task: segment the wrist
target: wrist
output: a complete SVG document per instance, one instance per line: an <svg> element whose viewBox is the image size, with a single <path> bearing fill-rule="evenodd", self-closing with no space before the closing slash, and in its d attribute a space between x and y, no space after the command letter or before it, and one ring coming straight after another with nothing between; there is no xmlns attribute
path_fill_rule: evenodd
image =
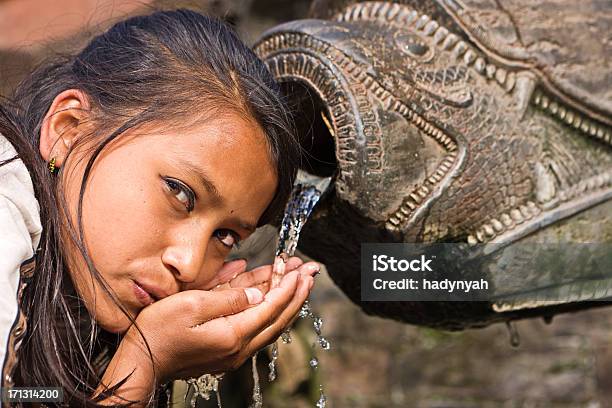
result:
<svg viewBox="0 0 612 408"><path fill-rule="evenodd" d="M136 335L132 335L128 332L124 337L104 373L101 383L96 391L97 395L121 382L127 378L123 384L114 392L113 396L104 399L102 403L106 403L115 404L119 403L124 404L127 400L147 402L153 394L158 384L151 359L141 336L136 331Z"/></svg>

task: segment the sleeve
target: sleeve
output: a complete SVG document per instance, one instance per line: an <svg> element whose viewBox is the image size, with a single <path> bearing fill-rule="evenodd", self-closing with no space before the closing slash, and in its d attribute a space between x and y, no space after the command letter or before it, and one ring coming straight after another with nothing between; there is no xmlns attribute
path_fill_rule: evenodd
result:
<svg viewBox="0 0 612 408"><path fill-rule="evenodd" d="M3 368L7 352L9 335L12 327L18 316L17 296L20 279L20 265L33 256L32 242L25 223L15 205L4 196L0 196L0 229L1 233L0 244L0 359Z"/></svg>
<svg viewBox="0 0 612 408"><path fill-rule="evenodd" d="M8 341L11 330L18 316L18 305L17 296L20 283L20 269L22 264L33 257L40 240L42 229L39 212L39 206L35 196L30 176L25 166L21 160L15 160L0 166L0 362L4 368L7 353ZM0 133L0 161L16 156L16 151Z"/></svg>

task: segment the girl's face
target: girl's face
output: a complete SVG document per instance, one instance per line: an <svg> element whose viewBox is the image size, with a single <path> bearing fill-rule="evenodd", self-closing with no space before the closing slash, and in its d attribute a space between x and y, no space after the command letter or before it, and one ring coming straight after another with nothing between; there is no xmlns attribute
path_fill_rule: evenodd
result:
<svg viewBox="0 0 612 408"><path fill-rule="evenodd" d="M148 304L183 290L206 287L220 268L233 246L250 235L275 193L277 182L275 168L271 162L266 139L260 127L236 114L229 113L183 130L138 130L126 132L104 149L95 162L84 194L82 222L86 245L94 264L133 318ZM70 272L80 295L100 326L108 331L123 332L129 327L129 321L88 271L84 259L73 245L69 243ZM84 146L75 148L64 164L63 180L67 202L74 224L83 172L91 151Z"/></svg>

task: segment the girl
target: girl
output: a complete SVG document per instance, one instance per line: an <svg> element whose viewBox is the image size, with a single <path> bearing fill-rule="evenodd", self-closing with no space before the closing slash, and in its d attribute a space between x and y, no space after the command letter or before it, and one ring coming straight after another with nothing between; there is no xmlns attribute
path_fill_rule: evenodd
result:
<svg viewBox="0 0 612 408"><path fill-rule="evenodd" d="M291 130L291 121L276 84L262 62L222 22L184 9L127 19L94 39L81 53L39 68L17 88L13 105L0 109L0 281L1 293L0 340L4 386L62 386L65 404L89 406L152 402L156 387L173 379L231 370L274 339L292 322L311 289L318 266L292 257L280 287L269 289L270 264L245 273L246 261L225 262L227 254L258 227L271 221L281 212L291 190L299 158L299 146Z"/></svg>

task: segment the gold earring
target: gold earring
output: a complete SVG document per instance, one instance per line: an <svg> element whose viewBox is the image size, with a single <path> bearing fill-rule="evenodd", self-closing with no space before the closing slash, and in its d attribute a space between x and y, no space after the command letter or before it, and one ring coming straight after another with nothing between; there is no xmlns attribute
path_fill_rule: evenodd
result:
<svg viewBox="0 0 612 408"><path fill-rule="evenodd" d="M48 168L51 174L55 174L56 169L55 162L56 164L56 159L54 156L49 162L48 164Z"/></svg>

